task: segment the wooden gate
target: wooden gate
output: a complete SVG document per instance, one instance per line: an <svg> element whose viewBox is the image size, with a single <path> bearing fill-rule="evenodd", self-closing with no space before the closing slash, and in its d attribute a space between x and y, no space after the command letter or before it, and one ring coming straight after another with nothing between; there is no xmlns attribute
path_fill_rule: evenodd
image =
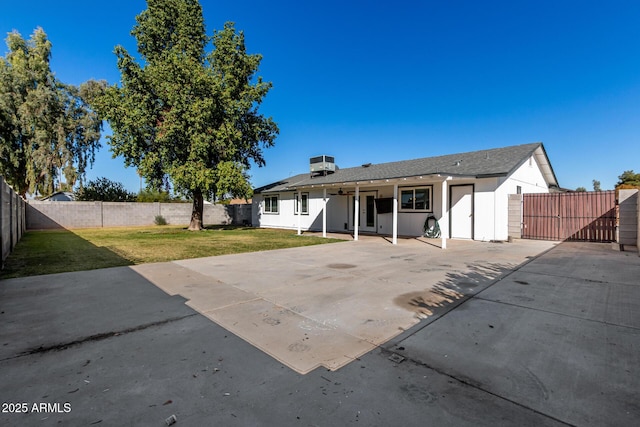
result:
<svg viewBox="0 0 640 427"><path fill-rule="evenodd" d="M603 242L610 242L615 241L616 214L615 207L615 191L594 192L559 193L545 194L523 194L523 215L522 238L544 240L565 240Z"/></svg>

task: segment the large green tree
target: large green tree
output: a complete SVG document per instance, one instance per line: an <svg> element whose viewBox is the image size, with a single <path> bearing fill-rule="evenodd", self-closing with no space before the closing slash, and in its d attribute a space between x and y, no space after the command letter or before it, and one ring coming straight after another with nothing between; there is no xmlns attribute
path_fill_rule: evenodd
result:
<svg viewBox="0 0 640 427"><path fill-rule="evenodd" d="M618 183L617 181L616 187L623 185L629 186L629 187L633 186L640 187L640 173L636 173L632 170L627 170L622 173L618 178Z"/></svg>
<svg viewBox="0 0 640 427"><path fill-rule="evenodd" d="M189 230L202 229L203 194L213 193L220 197L229 194L235 197L248 197L252 191L247 172L252 164L265 165L262 149L273 145L278 131L276 122L258 113L259 106L272 85L255 76L262 58L259 54L247 54L243 32L236 32L233 23L227 23L210 38L206 35L201 6L197 0L147 0L147 9L137 16L132 35L136 38L140 58L138 63L121 45L115 49L121 74L121 85L109 86L102 95L94 99L93 105L110 124L113 134L109 138L114 154L123 156L127 166L135 166L153 188L161 189L169 178L176 190L188 193L194 200ZM212 41L213 48L206 52Z"/></svg>
<svg viewBox="0 0 640 427"><path fill-rule="evenodd" d="M0 172L19 194L24 196L27 192L49 194L59 187L63 176L67 187L72 188L78 179L81 184L87 167L93 162L96 148L98 150L102 122L87 104L88 93L96 85L75 87L58 81L50 67L51 49L52 45L44 31L38 27L27 41L17 32L10 33L6 40L9 51L5 57L0 58Z"/></svg>

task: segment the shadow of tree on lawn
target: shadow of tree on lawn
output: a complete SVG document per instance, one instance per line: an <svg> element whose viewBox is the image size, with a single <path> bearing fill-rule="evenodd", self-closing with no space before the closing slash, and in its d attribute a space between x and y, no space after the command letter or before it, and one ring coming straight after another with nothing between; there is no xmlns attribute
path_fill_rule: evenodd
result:
<svg viewBox="0 0 640 427"><path fill-rule="evenodd" d="M6 260L4 268L0 274L0 279L4 279L65 272L89 270L119 266L135 265L134 261L117 252L116 248L97 246L69 230L61 228L52 230L28 230L20 241L11 255Z"/></svg>

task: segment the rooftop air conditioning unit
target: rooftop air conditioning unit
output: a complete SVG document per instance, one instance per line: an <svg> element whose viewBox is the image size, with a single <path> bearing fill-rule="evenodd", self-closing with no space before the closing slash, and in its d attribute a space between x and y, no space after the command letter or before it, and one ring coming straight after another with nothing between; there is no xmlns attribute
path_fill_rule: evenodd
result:
<svg viewBox="0 0 640 427"><path fill-rule="evenodd" d="M310 172L312 176L317 175L326 175L330 173L334 173L336 169L334 158L335 157L323 155L310 158Z"/></svg>

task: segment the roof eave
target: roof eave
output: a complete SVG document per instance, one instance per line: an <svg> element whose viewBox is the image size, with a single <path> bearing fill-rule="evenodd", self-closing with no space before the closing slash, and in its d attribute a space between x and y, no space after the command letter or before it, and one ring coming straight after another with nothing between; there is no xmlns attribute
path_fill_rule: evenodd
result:
<svg viewBox="0 0 640 427"><path fill-rule="evenodd" d="M475 175L474 177L479 179L482 178L488 178L505 177L509 175L508 173L502 172L501 173L481 174Z"/></svg>
<svg viewBox="0 0 640 427"><path fill-rule="evenodd" d="M547 174L553 181L554 182L550 182L545 176L545 179L547 179L547 183L549 187L558 188L560 188L556 175L554 171L543 144L541 142L539 147L541 150L545 160L546 160L546 165L545 165L549 170Z"/></svg>

